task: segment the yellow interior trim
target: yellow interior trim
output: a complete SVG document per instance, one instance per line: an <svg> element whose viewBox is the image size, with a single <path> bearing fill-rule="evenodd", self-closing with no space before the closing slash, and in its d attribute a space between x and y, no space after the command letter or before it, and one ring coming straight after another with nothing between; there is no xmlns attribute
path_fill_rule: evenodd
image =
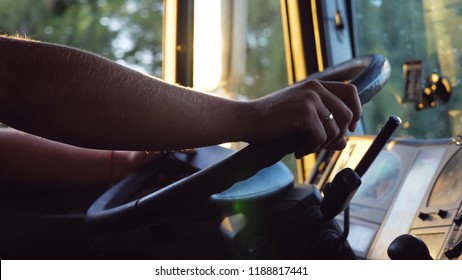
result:
<svg viewBox="0 0 462 280"><path fill-rule="evenodd" d="M164 3L163 31L163 60L162 67L163 79L168 82L172 83L176 83L176 75L175 71L176 63L176 50L177 16L178 6L177 0L165 0Z"/></svg>
<svg viewBox="0 0 462 280"><path fill-rule="evenodd" d="M287 14L288 12L286 3L288 2L285 0L280 0L281 14L283 26L284 43L286 60L286 64L288 80L289 85L294 83L295 82L294 77L293 67L292 54L290 42L290 36L288 18Z"/></svg>
<svg viewBox="0 0 462 280"><path fill-rule="evenodd" d="M298 1L296 0L287 1L288 14L290 15L289 20L289 27L291 43L291 48L292 58L297 58L296 60L292 59L293 66L296 81L303 79L307 76L307 71L305 62L305 58L303 44L303 40L299 10Z"/></svg>
<svg viewBox="0 0 462 280"><path fill-rule="evenodd" d="M318 63L318 71L320 71L324 70L324 65L323 58L322 54L323 54L321 43L321 39L319 25L319 21L317 13L317 7L316 0L311 0L311 6L314 34L315 43L317 59Z"/></svg>

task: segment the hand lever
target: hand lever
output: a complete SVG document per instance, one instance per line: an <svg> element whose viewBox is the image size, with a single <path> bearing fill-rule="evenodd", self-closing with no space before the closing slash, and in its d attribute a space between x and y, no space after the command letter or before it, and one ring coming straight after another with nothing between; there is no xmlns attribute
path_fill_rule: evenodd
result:
<svg viewBox="0 0 462 280"><path fill-rule="evenodd" d="M453 244L444 252L445 256L449 259L455 259L461 256L462 254L462 239L461 237L458 241Z"/></svg>
<svg viewBox="0 0 462 280"><path fill-rule="evenodd" d="M393 133L402 121L397 116L391 116L377 136L359 163L354 171L351 169L347 168L339 172L334 178L331 184L327 186L324 192L324 197L321 203L321 209L325 220L331 219L339 214L347 208L350 202L361 183L360 177L364 175L367 170L390 138Z"/></svg>
<svg viewBox="0 0 462 280"><path fill-rule="evenodd" d="M412 235L404 234L405 235L398 236L390 245L387 252L390 259L395 260L433 260L425 243L420 239Z"/></svg>
<svg viewBox="0 0 462 280"><path fill-rule="evenodd" d="M373 142L361 160L355 168L355 172L361 177L364 175L372 163L378 155L390 138L396 129L401 123L401 119L396 116L390 116L388 120L374 140Z"/></svg>

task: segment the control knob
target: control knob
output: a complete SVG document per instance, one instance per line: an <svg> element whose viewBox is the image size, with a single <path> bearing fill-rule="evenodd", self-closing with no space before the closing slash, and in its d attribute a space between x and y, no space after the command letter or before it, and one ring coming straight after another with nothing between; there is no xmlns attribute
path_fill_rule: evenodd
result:
<svg viewBox="0 0 462 280"><path fill-rule="evenodd" d="M433 259L430 255L428 248L424 242L420 239L412 235L405 234L396 238L390 245L387 252L390 259L395 260L431 260Z"/></svg>

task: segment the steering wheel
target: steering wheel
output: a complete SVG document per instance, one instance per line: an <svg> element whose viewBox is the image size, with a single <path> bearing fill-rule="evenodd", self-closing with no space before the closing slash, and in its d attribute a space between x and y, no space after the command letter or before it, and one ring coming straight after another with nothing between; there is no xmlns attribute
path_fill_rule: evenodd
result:
<svg viewBox="0 0 462 280"><path fill-rule="evenodd" d="M145 170L128 179L129 183L123 182L117 184L106 192L93 203L87 212L87 224L92 230L101 231L114 231L128 229L162 220L171 212L197 201L207 199L212 195L225 191L236 183L249 178L265 167L272 166L279 161L286 155L293 152L294 139L282 139L274 142L248 146L230 155L225 155L223 159L187 177L143 197L126 202L134 192L133 184L144 181L150 171ZM389 78L391 70L387 58L374 54L357 57L309 76L305 79L316 79L330 81L342 81L356 85L362 105L366 103L377 93L381 90Z"/></svg>

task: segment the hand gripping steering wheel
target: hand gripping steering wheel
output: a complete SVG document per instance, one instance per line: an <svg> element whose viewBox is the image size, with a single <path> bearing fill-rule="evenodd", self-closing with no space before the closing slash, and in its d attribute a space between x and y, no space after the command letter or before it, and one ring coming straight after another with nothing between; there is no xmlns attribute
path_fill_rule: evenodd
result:
<svg viewBox="0 0 462 280"><path fill-rule="evenodd" d="M126 202L133 193L133 182L142 181L144 176L142 172L131 179L131 184L119 183L107 191L93 203L87 212L87 222L92 230L101 231L114 231L128 229L160 221L173 211L185 205L189 205L193 202L206 199L212 195L226 190L236 183L251 177L263 168L273 165L286 155L293 152L294 139L282 139L274 142L248 146L234 153L220 161L189 176L141 198ZM328 81L344 81L356 85L361 104L367 103L374 95L380 91L388 80L391 71L389 63L385 57L374 54L355 58L311 75L306 79L316 79Z"/></svg>

